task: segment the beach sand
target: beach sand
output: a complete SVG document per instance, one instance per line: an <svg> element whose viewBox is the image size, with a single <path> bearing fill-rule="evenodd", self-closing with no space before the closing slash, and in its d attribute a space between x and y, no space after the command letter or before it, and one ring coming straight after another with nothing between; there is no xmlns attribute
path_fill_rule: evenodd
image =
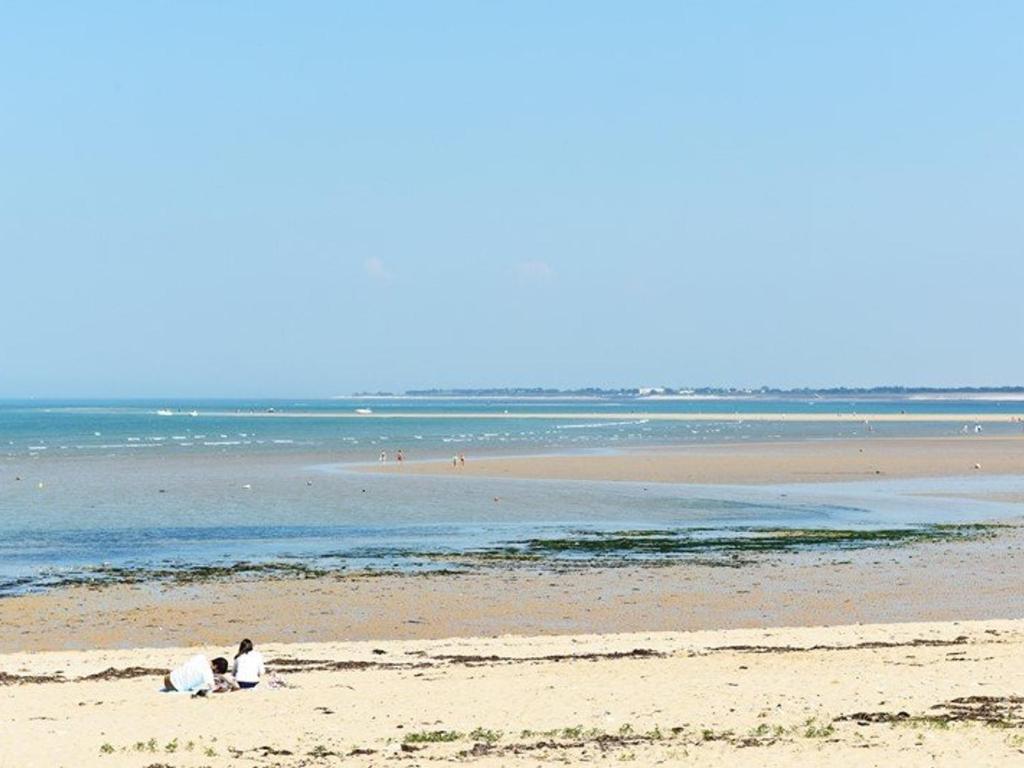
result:
<svg viewBox="0 0 1024 768"><path fill-rule="evenodd" d="M949 438L892 438L813 440L794 442L706 445L658 450L630 451L607 455L563 455L473 459L471 455L464 466L453 467L451 461L428 461L360 467L366 471L477 477L729 484L766 484L850 480L883 477L930 477L978 474L1024 474L1024 437L983 437L969 435Z"/></svg>
<svg viewBox="0 0 1024 768"><path fill-rule="evenodd" d="M1003 765L1022 758L1024 747L1024 528L1010 524L983 538L747 555L734 562L695 560L657 567L515 563L427 576L391 574L78 587L0 600L0 768L94 766L131 767L402 765L528 766L540 763L670 765ZM388 467L385 472L679 482L786 482L986 472L1024 473L1024 439L969 436L961 439L869 440L696 447L604 456L472 460L458 470L443 462ZM195 652L227 656L243 636L251 636L290 686L197 699L157 692L164 671ZM1016 494L993 499L1016 509Z"/></svg>
<svg viewBox="0 0 1024 768"><path fill-rule="evenodd" d="M662 633L303 644L265 643L259 646L290 687L223 694L201 699L159 692L161 671L199 650L210 656L228 653L228 647L150 649L0 656L2 677L0 766L131 767L405 765L531 766L541 764L761 766L780 765L885 766L1005 765L1019 762L1024 744L1024 620Z"/></svg>

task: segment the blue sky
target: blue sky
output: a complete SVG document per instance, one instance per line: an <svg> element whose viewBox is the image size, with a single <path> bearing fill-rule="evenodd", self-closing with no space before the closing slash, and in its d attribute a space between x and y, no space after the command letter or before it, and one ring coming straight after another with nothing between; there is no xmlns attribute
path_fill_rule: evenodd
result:
<svg viewBox="0 0 1024 768"><path fill-rule="evenodd" d="M1024 201L1024 5L1019 3L517 2L505 3L7 2L0 13L0 396L328 395L356 390L439 386L1023 384Z"/></svg>

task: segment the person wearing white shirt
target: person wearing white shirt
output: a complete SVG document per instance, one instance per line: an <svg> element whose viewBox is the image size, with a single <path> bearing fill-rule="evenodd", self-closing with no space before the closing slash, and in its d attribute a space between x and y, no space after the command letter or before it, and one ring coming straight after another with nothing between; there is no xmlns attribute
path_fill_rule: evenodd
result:
<svg viewBox="0 0 1024 768"><path fill-rule="evenodd" d="M214 690L215 684L214 674L221 675L226 674L228 667L228 661L221 657L216 658L211 662L205 655L197 654L165 676L164 681L165 689L169 691L194 692Z"/></svg>
<svg viewBox="0 0 1024 768"><path fill-rule="evenodd" d="M254 688L258 683L265 672L265 668L262 654L254 648L253 643L248 639L244 639L240 644L238 653L235 657L233 667L233 675L240 688L245 689Z"/></svg>

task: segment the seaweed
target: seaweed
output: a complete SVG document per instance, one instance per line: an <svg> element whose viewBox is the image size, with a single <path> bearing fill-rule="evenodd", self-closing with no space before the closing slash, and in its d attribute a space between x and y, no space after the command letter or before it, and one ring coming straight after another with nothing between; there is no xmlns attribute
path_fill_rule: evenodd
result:
<svg viewBox="0 0 1024 768"><path fill-rule="evenodd" d="M338 552L305 560L288 557L262 562L243 560L229 563L146 566L102 565L45 578L43 585L52 588L75 586L98 589L111 585L160 584L183 586L238 580L284 580L333 578L347 581L401 576L421 578L461 575L487 569L539 566L555 571L640 565L650 568L670 566L682 562L711 567L741 567L755 562L759 556L801 551L843 551L880 547L897 547L942 542L962 542L991 538L1008 525L985 523L944 524L879 529L787 528L764 526L627 529L617 530L571 530L559 536L527 538L459 551L400 549L386 551L394 563L386 567L356 567L343 563L328 566L323 559L346 557ZM0 594L9 594L9 584L0 584ZM348 554L356 558L367 553Z"/></svg>
<svg viewBox="0 0 1024 768"><path fill-rule="evenodd" d="M693 535L704 532L685 529L673 531L660 530L604 532L581 532L574 536L555 538L532 538L517 542L525 554L611 556L781 552L803 549L828 547L846 549L972 539L995 536L995 524L935 524L915 527L884 529L815 529L759 527L740 527L725 529L715 536Z"/></svg>
<svg viewBox="0 0 1024 768"><path fill-rule="evenodd" d="M709 650L715 652L725 651L729 652L762 654L819 651L874 650L907 647L945 647L965 645L969 643L969 637L961 635L951 639L939 639L917 638L904 642L874 641L867 641L849 645L842 645L782 646L735 645L710 647Z"/></svg>
<svg viewBox="0 0 1024 768"><path fill-rule="evenodd" d="M955 723L978 723L995 728L1024 728L1024 697L1014 695L1006 696L991 696L975 695L956 698L940 704L933 705L929 714L912 715L906 711L892 712L858 712L835 717L834 722L852 721L859 725L882 724L899 724L914 727L922 726L943 728Z"/></svg>

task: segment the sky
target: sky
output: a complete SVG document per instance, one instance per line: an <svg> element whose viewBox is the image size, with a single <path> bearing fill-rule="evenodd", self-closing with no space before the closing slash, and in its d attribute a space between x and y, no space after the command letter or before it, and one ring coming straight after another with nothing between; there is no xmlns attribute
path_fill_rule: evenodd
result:
<svg viewBox="0 0 1024 768"><path fill-rule="evenodd" d="M1024 45L1024 4L1017 2L444 2L10 2L0 4L0 397L327 396L357 391L439 387L970 385L1024 384Z"/></svg>

